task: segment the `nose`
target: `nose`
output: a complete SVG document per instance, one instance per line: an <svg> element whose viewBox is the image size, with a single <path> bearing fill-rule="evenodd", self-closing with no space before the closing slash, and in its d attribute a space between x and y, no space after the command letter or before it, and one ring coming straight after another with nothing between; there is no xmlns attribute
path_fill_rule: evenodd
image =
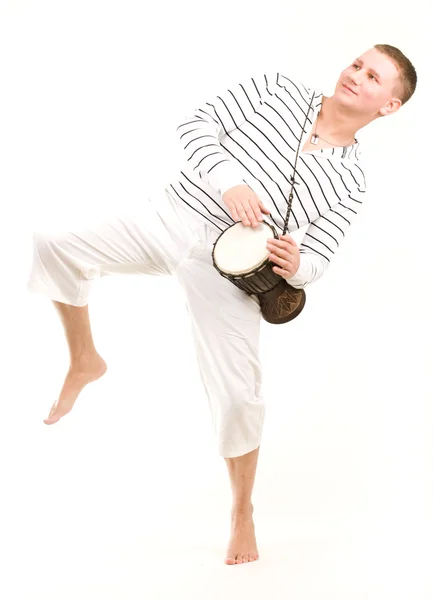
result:
<svg viewBox="0 0 433 600"><path fill-rule="evenodd" d="M349 78L355 86L358 86L359 84L359 72L355 74L353 73L349 75Z"/></svg>
<svg viewBox="0 0 433 600"><path fill-rule="evenodd" d="M349 79L350 83L349 84L352 89L357 93L358 93L359 83L359 78L355 76L354 78L353 74L351 74L349 75Z"/></svg>

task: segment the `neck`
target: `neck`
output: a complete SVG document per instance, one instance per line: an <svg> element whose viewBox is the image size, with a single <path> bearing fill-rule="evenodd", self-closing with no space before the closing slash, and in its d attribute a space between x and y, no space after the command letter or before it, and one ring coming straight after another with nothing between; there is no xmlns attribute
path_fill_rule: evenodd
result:
<svg viewBox="0 0 433 600"><path fill-rule="evenodd" d="M335 103L334 97L327 97L323 96L321 109L317 121L317 130L318 135L327 139L340 142L343 144L349 144L353 141L358 130L366 124L358 123L352 112L344 107Z"/></svg>

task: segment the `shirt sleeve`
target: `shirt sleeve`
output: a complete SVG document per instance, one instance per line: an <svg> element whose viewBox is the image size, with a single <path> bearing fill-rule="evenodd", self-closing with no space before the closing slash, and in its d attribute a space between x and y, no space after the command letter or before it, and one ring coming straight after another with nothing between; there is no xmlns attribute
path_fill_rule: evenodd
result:
<svg viewBox="0 0 433 600"><path fill-rule="evenodd" d="M321 216L310 224L299 247L300 251L300 266L297 273L292 277L285 280L295 288L301 289L320 278L328 267L332 258L340 245L354 219L362 206L365 196L365 191L358 190L348 194L345 199L336 204Z"/></svg>
<svg viewBox="0 0 433 600"><path fill-rule="evenodd" d="M231 132L238 128L250 118L264 101L276 91L279 72L271 71L247 79L232 86L220 95L192 111L176 129L179 135L184 157L193 170L207 183L222 195L229 189L237 185L245 184L243 171L239 164L224 151L220 141L224 134L230 136Z"/></svg>

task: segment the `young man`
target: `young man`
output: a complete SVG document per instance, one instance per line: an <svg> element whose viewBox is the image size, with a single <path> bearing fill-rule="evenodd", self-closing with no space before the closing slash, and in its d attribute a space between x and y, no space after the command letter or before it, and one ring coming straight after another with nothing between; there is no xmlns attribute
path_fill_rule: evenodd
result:
<svg viewBox="0 0 433 600"><path fill-rule="evenodd" d="M296 151L300 143L289 232L309 225L299 249L290 235L269 241L268 248L277 273L300 289L321 277L363 202L366 187L356 132L377 118L394 114L414 94L417 77L413 65L396 47L378 44L361 55L342 71L331 97L275 71L245 81L191 113L177 129L185 155L185 166L157 197L145 199L137 217L116 217L76 231L34 234L34 261L27 289L50 297L62 319L70 352L70 366L62 390L45 423L53 424L70 411L83 386L101 377L108 368L93 343L89 319L88 299L93 279L110 274L137 273L177 276L185 292L202 381L207 395L219 451L227 463L233 495L231 521L232 533L225 561L229 565L258 559L251 499L264 420L264 403L261 391L261 367L258 353L260 309L256 296L248 296L216 271L211 260L212 247L219 234L235 221L254 227L264 218L282 232ZM307 116L307 129L302 127Z"/></svg>

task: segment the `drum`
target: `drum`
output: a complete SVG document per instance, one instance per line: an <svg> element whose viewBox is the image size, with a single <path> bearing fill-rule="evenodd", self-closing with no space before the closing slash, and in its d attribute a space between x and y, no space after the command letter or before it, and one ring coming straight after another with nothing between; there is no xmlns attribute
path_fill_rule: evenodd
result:
<svg viewBox="0 0 433 600"><path fill-rule="evenodd" d="M274 264L269 259L270 252L266 247L268 238L273 237L279 239L276 229L264 221L255 228L243 225L240 221L230 226L219 235L214 244L212 253L213 265L221 275L229 280L235 285L249 295L257 294L260 304L263 318L267 321L275 324L284 323L296 317L304 307L305 301L305 293L303 289L296 289L289 285L280 275L273 271Z"/></svg>
<svg viewBox="0 0 433 600"><path fill-rule="evenodd" d="M278 238L275 228L267 223L261 222L256 228L245 226L240 221L225 229L214 243L212 255L214 265L221 275L229 280L249 295L270 291L280 283L282 277L272 270L274 263L268 260L270 253L266 247L267 239L271 237Z"/></svg>

